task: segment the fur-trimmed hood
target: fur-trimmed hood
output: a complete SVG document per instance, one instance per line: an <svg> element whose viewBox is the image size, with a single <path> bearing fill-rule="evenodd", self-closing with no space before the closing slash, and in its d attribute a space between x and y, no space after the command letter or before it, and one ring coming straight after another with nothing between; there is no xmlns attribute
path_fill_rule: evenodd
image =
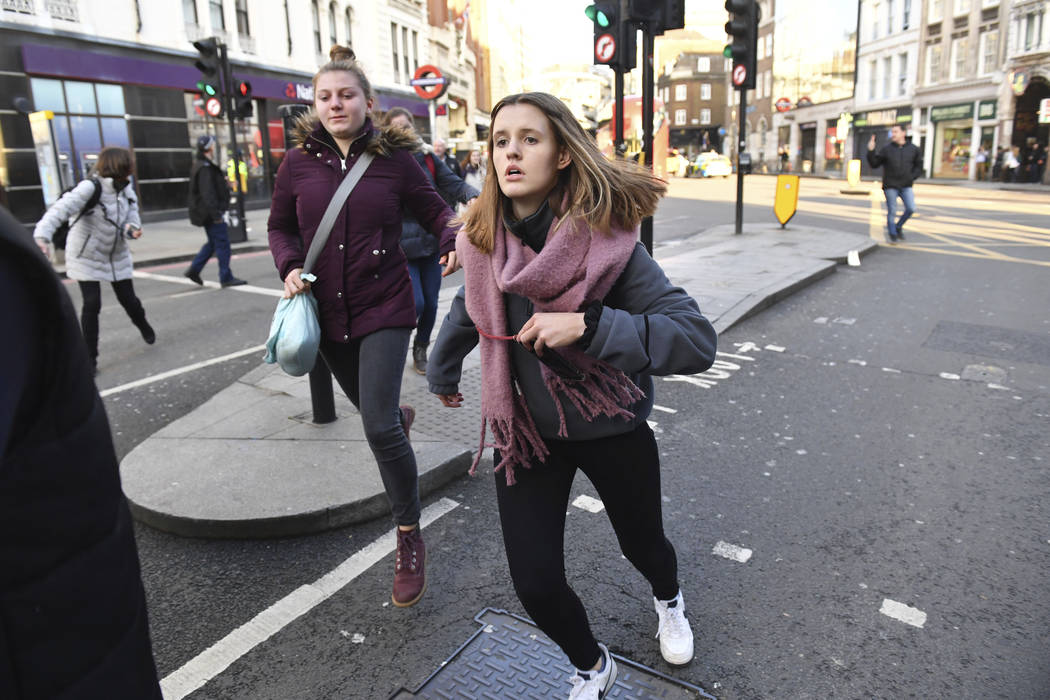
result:
<svg viewBox="0 0 1050 700"><path fill-rule="evenodd" d="M377 128L369 116L362 129L362 133L369 133L369 141L366 150L375 156L388 157L394 150L406 150L412 152L429 147L410 129L399 127L389 127ZM334 146L333 139L320 123L319 118L314 109L310 110L299 115L295 120L292 128L293 142L297 148L303 149L306 142L310 138Z"/></svg>

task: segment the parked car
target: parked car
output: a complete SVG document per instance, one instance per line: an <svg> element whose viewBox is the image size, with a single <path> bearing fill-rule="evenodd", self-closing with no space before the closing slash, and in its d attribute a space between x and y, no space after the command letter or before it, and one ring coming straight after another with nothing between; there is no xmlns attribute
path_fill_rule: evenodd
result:
<svg viewBox="0 0 1050 700"><path fill-rule="evenodd" d="M687 177L697 176L704 177L729 177L733 171L733 167L729 158L714 151L710 151L698 154L694 161L691 163L687 172Z"/></svg>

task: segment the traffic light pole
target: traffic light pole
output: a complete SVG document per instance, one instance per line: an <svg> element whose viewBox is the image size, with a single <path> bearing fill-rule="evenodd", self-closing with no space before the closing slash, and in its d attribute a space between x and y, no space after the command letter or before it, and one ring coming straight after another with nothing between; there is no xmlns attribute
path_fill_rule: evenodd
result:
<svg viewBox="0 0 1050 700"><path fill-rule="evenodd" d="M614 156L617 158L623 158L624 152L624 72L620 70L615 70L615 115Z"/></svg>
<svg viewBox="0 0 1050 700"><path fill-rule="evenodd" d="M744 175L741 156L746 150L746 138L745 134L747 93L747 89L738 89L740 99L738 121L737 173L737 186L735 220L735 234L742 234L743 209L743 195Z"/></svg>
<svg viewBox="0 0 1050 700"><path fill-rule="evenodd" d="M229 238L232 243L243 242L247 240L244 202L244 193L241 187L241 161L238 152L233 99L234 89L232 72L228 59L227 46L220 42L218 46L220 54L220 61L222 69L222 81L225 104L224 105L230 132L230 157L234 165L234 180L237 220L236 224L230 227Z"/></svg>
<svg viewBox="0 0 1050 700"><path fill-rule="evenodd" d="M644 165L652 171L654 162L654 145L653 130L654 108L654 67L653 63L654 45L654 38L653 29L649 21L642 24L643 32L642 71L642 109ZM640 230L640 239L651 256L653 252L653 222L652 217L647 217L642 220Z"/></svg>

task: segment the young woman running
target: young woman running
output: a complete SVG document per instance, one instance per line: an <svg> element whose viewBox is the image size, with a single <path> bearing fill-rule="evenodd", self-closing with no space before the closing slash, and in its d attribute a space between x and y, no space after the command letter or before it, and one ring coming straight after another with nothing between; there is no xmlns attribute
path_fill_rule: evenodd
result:
<svg viewBox="0 0 1050 700"><path fill-rule="evenodd" d="M497 498L510 572L519 599L535 623L563 649L576 669L569 698L603 698L616 680L616 666L606 647L594 640L584 607L565 579L563 540L568 499L577 468L585 473L600 494L624 554L649 582L654 598L661 652L668 663L685 664L693 657L693 641L678 580L675 551L663 532L658 448L646 420L653 403L652 375L702 372L715 358L716 333L684 290L673 286L636 238L639 220L653 213L666 184L635 164L606 160L561 101L546 93L525 93L501 99L492 112L488 173L481 195L466 213L456 248L466 278L436 339L427 374L430 387L446 407L459 407L464 399L458 388L463 358L481 341L482 445L494 446ZM486 426L493 439L485 443Z"/></svg>
<svg viewBox="0 0 1050 700"><path fill-rule="evenodd" d="M399 246L402 207L407 207L432 236L440 237L440 256L447 275L456 269L453 229L445 227L454 214L436 192L411 153L415 143L402 132L375 130L370 117L375 98L369 81L349 48L337 46L330 51L331 60L314 75L315 110L300 122L299 147L289 151L277 172L268 225L270 247L288 298L311 288L300 276L307 252L331 198L348 171L366 150L375 157L342 208L313 272L318 280L311 285L318 304L322 337L320 352L347 396L359 410L367 439L375 456L398 530L392 601L399 607L414 605L422 596L426 586L426 551L418 525L420 514L417 465L408 437L415 410L398 404L409 338L416 319L412 288L404 254Z"/></svg>

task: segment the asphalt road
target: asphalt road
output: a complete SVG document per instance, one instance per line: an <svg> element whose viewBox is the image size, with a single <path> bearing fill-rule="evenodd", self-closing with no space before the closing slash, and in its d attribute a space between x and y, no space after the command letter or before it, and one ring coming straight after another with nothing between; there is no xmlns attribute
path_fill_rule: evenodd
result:
<svg viewBox="0 0 1050 700"><path fill-rule="evenodd" d="M1044 583L1050 557L1046 473L1050 409L1050 287L1046 285L1045 196L926 186L917 191L920 211L904 247L882 249L727 332L720 338L721 363L712 373L657 384L655 421L662 452L667 532L678 551L683 589L697 639L695 661L674 671L660 661L649 592L619 553L605 515L570 507L566 565L600 638L618 653L706 688L721 698L973 697L1044 698L1050 694L1046 631L1050 625L1050 596ZM415 687L475 631L474 615L487 606L521 613L506 571L490 473L455 481L426 503L450 499L458 505L426 529L432 586L419 606L402 611L388 604L392 557L361 571L351 583L235 662L191 698L384 698L400 686ZM120 389L142 377L243 351L263 343L274 301L264 296L137 279L136 286L159 336L156 346L145 347L109 292L104 293L99 381L120 456L258 364L256 353L194 369L142 387ZM137 530L158 667L164 677L288 593L327 574L390 528L379 521L310 537L262 541L207 541L178 538L141 526ZM657 247L732 219L734 182L676 181L656 218ZM878 198L837 196L838 183L803 180L801 222L878 234ZM268 253L241 256L233 265L238 275L259 286L277 286ZM773 178L751 178L747 220L769 220ZM745 563L712 553L718 543L752 551ZM580 478L573 494L598 495Z"/></svg>

